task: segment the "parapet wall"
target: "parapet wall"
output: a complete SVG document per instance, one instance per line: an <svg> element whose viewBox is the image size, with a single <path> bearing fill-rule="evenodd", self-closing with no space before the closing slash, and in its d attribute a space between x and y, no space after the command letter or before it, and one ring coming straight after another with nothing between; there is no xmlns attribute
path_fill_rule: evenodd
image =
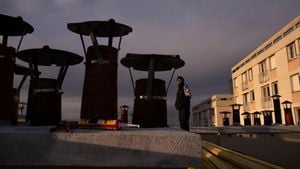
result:
<svg viewBox="0 0 300 169"><path fill-rule="evenodd" d="M185 168L191 165L200 166L201 142L201 135L186 132L181 130L167 128L147 129L129 129L117 131L91 130L76 129L71 133L60 132L52 133L48 132L50 127L13 127L15 126L6 127L0 126L0 166L4 167L15 166L65 166L110 167L132 167L155 168Z"/></svg>

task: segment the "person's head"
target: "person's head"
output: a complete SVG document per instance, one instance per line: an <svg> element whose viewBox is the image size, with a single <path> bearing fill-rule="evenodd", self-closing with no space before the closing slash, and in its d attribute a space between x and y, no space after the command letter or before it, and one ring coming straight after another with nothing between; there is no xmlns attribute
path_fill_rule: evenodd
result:
<svg viewBox="0 0 300 169"><path fill-rule="evenodd" d="M178 76L176 80L178 84L184 84L184 78L182 76Z"/></svg>

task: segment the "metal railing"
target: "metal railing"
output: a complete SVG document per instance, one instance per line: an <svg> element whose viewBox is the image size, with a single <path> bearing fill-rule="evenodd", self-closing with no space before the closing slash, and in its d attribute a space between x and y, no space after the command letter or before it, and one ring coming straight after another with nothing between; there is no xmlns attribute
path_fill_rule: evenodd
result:
<svg viewBox="0 0 300 169"><path fill-rule="evenodd" d="M241 83L242 90L245 90L249 88L249 82L247 81L245 81Z"/></svg>
<svg viewBox="0 0 300 169"><path fill-rule="evenodd" d="M263 71L265 72L260 72L259 75L259 82L262 83L263 83L269 80L269 71Z"/></svg>
<svg viewBox="0 0 300 169"><path fill-rule="evenodd" d="M273 107L272 100L270 96L266 97L262 97L261 103L262 107L262 109L266 109L271 108Z"/></svg>

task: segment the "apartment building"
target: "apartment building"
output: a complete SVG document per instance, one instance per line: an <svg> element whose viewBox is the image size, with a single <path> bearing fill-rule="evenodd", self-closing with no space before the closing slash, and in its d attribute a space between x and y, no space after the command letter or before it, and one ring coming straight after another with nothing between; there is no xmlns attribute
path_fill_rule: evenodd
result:
<svg viewBox="0 0 300 169"><path fill-rule="evenodd" d="M300 16L298 16L261 45L238 63L232 67L232 77L233 97L234 103L242 104L240 111L240 119L244 118L242 114L246 115L250 113L251 124L254 124L254 114L258 115L261 114L260 121L262 125L271 123L290 124L290 125L299 124L300 118ZM245 121L241 120L241 124L243 125ZM291 106L290 108L284 106Z"/></svg>
<svg viewBox="0 0 300 169"><path fill-rule="evenodd" d="M227 125L231 125L232 123L232 116L231 114L232 110L231 106L233 102L232 94L217 94L219 95L214 95L200 103L195 106L192 107L192 125L195 126L223 126L223 122L227 123Z"/></svg>

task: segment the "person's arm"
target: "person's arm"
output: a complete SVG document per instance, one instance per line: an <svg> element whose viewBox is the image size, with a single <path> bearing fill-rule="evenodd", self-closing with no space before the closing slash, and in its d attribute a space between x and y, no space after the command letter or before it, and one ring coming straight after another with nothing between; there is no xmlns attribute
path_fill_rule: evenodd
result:
<svg viewBox="0 0 300 169"><path fill-rule="evenodd" d="M185 96L191 97L191 90L189 86L187 85L185 85L184 88L184 92Z"/></svg>

